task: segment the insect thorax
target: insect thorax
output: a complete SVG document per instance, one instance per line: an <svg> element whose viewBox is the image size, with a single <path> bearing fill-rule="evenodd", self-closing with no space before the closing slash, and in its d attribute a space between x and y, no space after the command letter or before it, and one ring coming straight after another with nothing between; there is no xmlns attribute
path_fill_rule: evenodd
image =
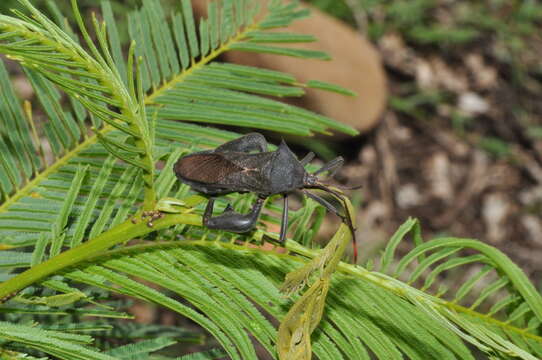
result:
<svg viewBox="0 0 542 360"><path fill-rule="evenodd" d="M279 148L275 153L273 160L269 163L269 171L268 175L270 186L270 194L287 193L303 187L304 179L305 181L306 172L304 168L293 154L288 148Z"/></svg>

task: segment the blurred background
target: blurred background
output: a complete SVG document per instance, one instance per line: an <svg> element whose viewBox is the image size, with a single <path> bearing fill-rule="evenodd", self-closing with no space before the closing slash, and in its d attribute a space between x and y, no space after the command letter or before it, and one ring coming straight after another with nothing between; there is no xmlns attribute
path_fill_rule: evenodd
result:
<svg viewBox="0 0 542 360"><path fill-rule="evenodd" d="M359 237L378 248L379 241L386 241L391 231L409 216L420 218L425 236L446 235L477 238L501 249L526 271L540 288L542 276L542 225L540 215L542 195L542 102L540 98L542 91L542 4L537 1L490 0L484 1L452 0L316 0L312 4L353 27L373 45L380 57L387 81L387 105L372 130L362 136L343 175L353 179L361 177L364 185L360 221L363 234Z"/></svg>
<svg viewBox="0 0 542 360"><path fill-rule="evenodd" d="M342 154L348 160L337 179L345 185L363 184L361 189L350 193L359 208L358 221L361 260L372 257L380 251L396 228L409 217L419 217L425 238L442 235L476 238L501 249L529 275L538 288L542 288L542 130L542 2L530 0L313 0L305 2L314 9L314 16L295 25L295 31L311 33L323 41L309 45L330 52L334 59L330 62L310 62L261 56L251 57L230 54L224 60L268 67L294 73L300 79L317 79L338 83L359 93L356 99L320 92L310 92L306 98L296 103L350 124L361 131L355 139L337 136L297 139L289 139L302 154L311 149L324 161ZM121 14L137 6L139 0L111 1L114 13ZM84 11L99 10L99 0L78 0ZM7 13L8 9L17 6L16 0L2 0L0 4L0 12ZM69 0L56 4L70 14ZM193 0L197 11L205 1ZM42 8L46 8L46 1L32 1ZM119 28L122 33L127 26L120 21ZM172 0L162 0L164 4L177 4ZM329 235L337 228L329 226Z"/></svg>

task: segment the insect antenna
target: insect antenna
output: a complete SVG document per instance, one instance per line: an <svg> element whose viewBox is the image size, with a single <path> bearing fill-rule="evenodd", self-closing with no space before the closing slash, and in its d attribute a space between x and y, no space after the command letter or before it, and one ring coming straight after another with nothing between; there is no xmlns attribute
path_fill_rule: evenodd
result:
<svg viewBox="0 0 542 360"><path fill-rule="evenodd" d="M319 183L327 187L332 186L341 190L355 190L360 188L364 186L361 184L350 186L337 185L333 185L329 183L325 182L321 182Z"/></svg>
<svg viewBox="0 0 542 360"><path fill-rule="evenodd" d="M322 183L319 182L309 187L307 187L321 190L330 194L339 201L342 205L344 209L345 215L341 215L336 208L326 200L317 195L308 192L304 190L303 193L307 194L310 198L316 201L341 218L346 224L349 228L351 232L352 236L353 244L353 251L354 263L357 263L358 256L357 241L355 233L355 229L353 224L352 215L347 204L343 194L330 188Z"/></svg>

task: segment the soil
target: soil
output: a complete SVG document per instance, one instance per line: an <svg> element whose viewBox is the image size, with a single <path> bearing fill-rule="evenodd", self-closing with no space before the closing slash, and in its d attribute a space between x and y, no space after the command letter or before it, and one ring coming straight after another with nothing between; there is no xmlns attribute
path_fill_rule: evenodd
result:
<svg viewBox="0 0 542 360"><path fill-rule="evenodd" d="M540 214L542 207L542 142L528 130L539 125L542 114L542 107L537 90L541 87L540 77L530 77L532 88L512 82L511 68L495 60L488 48L491 44L462 53L463 49L446 52L441 49L412 47L398 34L389 34L381 38L377 44L384 62L392 99L377 128L350 144L357 146L343 172L350 184L363 183L363 199L358 220L361 225L361 249L367 246L366 257L370 257L383 246L397 227L409 217L417 217L421 222L425 240L440 235L475 238L497 247L513 259L535 282L539 288L542 284L542 225ZM430 96L439 96L436 101Z"/></svg>

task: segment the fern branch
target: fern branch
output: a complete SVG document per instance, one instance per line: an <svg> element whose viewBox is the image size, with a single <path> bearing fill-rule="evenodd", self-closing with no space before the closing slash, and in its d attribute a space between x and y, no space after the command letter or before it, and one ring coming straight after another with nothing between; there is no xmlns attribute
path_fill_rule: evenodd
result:
<svg viewBox="0 0 542 360"><path fill-rule="evenodd" d="M175 88L176 84L180 83L184 80L191 74L202 68L207 64L214 60L222 54L230 49L231 45L238 42L249 34L253 30L258 28L259 22L255 22L237 33L234 37L223 43L217 48L211 51L208 55L204 56L197 61L188 69L180 73L164 84L145 99L145 104L148 105L154 104L156 99L161 96L167 91Z"/></svg>
<svg viewBox="0 0 542 360"><path fill-rule="evenodd" d="M532 339L542 343L542 336L531 333L522 328L516 327L505 321L501 321L495 318L460 305L422 292L412 287L406 285L398 280L380 273L369 271L361 267L357 267L346 263L341 263L338 267L338 271L347 274L369 281L400 296L404 296L406 290L416 293L426 301L430 301L436 305L453 311L459 313L473 317L495 325L501 328ZM300 250L296 246L296 251Z"/></svg>
<svg viewBox="0 0 542 360"><path fill-rule="evenodd" d="M202 221L201 216L187 213L181 214L169 214L154 222L154 226L150 227L146 222L141 221L135 225L130 219L103 233L95 238L69 250L63 252L42 263L39 264L16 276L0 284L0 299L12 294L36 282L60 271L83 261L95 254L103 251L115 245L149 233L158 230L168 228L174 225L181 224L196 225L201 226ZM195 195L186 200L188 212L197 204L206 199ZM142 211L133 216L137 219L141 217Z"/></svg>
<svg viewBox="0 0 542 360"><path fill-rule="evenodd" d="M70 160L79 155L81 151L87 148L91 145L97 142L97 138L95 135L86 139L49 166L43 169L43 171L37 173L35 177L21 188L12 196L6 199L0 206L0 213L8 211L8 208L17 202L22 198L30 195L31 192L44 180L48 178L52 174L56 173L61 168L67 164ZM103 129L100 131L105 132L113 129Z"/></svg>
<svg viewBox="0 0 542 360"><path fill-rule="evenodd" d="M195 252L201 253L204 258L210 253L217 254L219 248L231 250L236 265L229 268L215 269L225 281L232 281L236 286L240 286L239 281L232 280L230 272L240 271L239 276L251 277L243 272L247 270L237 261L241 261L238 257L245 256L252 259L261 259L256 261L264 261L262 254L270 264L282 264L278 267L284 272L290 271L290 267L284 267L288 262L293 263L304 264L306 260L300 257L268 251L264 251L260 248L253 248L229 242L199 240L195 241L171 242L140 245L106 252L88 259L91 264L95 262L117 264L112 266L118 270L128 271L114 260L121 258L131 261L139 254L153 253L158 250L166 252L170 249L182 249L177 254L184 254L190 249L196 246ZM440 314L446 314L453 317L456 312L466 317L458 323L464 330L475 325L463 323L469 318L478 318L485 326L494 325L510 334L515 334L542 345L542 337L522 329L463 307L429 295L384 274L369 271L349 264L339 263L338 271L349 276L359 279L359 285L369 282L386 291L399 297L420 304L416 306L425 307L429 306ZM243 288L243 291L247 291L251 298L259 300L266 310L273 313L273 309L266 305L269 299L278 300L267 294L264 284L258 283L254 290L261 295L255 295L250 288ZM307 249L288 239L286 247L293 253L298 253L302 252L305 256L315 258L320 251ZM352 304L341 303L343 307L360 309ZM206 266L193 268L205 273ZM219 259L207 259L212 265ZM345 302L344 294L338 297ZM368 310L370 314L373 310L374 304ZM372 321L367 319L362 320L363 316L357 321ZM360 297L353 292L352 296L356 298ZM276 258L279 263L273 262L272 258ZM348 285L349 292L354 288ZM474 342L479 341L473 338L469 340ZM526 360L531 357L525 355ZM383 308L382 312L387 312Z"/></svg>
<svg viewBox="0 0 542 360"><path fill-rule="evenodd" d="M105 105L99 107L87 105L95 104L97 100L114 107L119 107L118 116L113 116L112 121L124 121L135 138L135 145L142 150L142 155L136 155L145 166L145 207L153 209L155 200L154 187L154 162L152 154L152 142L149 138L145 113L129 94L109 53L106 35L102 28L95 22L96 31L104 58L90 39L77 7L76 0L72 0L73 9L84 37L94 56L88 54L71 38L34 8L28 0L22 0L23 5L29 9L38 23L30 24L20 20L0 15L0 34L5 34L0 41L0 51L10 57L39 72L62 88L70 95L81 98L82 102L90 112L102 117L104 112L109 111Z"/></svg>

